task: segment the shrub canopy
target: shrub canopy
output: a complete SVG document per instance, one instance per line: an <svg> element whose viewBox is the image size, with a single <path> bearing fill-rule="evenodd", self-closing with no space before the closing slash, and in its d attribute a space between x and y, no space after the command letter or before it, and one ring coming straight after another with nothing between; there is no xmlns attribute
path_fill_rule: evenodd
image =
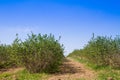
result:
<svg viewBox="0 0 120 80"><path fill-rule="evenodd" d="M12 44L13 45L2 45L1 43L0 48L0 68L5 68L6 66L10 66L12 63L12 66L17 66L15 65L20 66L18 65L22 66L25 66L28 71L32 73L45 72L52 72L57 71L60 64L61 64L64 57L63 52L64 54L64 50L63 45L62 45L59 43L60 37L57 41L54 36L55 35L50 34L50 35L45 34L45 35L38 34L38 35L31 33L33 34L28 34L28 38L23 41L22 40L18 38L18 34L17 37Z"/></svg>

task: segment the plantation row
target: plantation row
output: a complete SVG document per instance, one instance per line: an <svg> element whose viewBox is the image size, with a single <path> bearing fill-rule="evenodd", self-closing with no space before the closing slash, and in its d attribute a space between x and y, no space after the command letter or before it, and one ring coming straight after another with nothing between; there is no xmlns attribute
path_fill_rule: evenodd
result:
<svg viewBox="0 0 120 80"><path fill-rule="evenodd" d="M78 50L74 50L69 56L76 57L82 60L85 60L89 62L87 63L92 63L97 65L98 66L109 66L113 68L119 68L120 70L120 36L116 36L115 38L104 36L100 36L94 37L94 33L93 36L86 46L82 49Z"/></svg>
<svg viewBox="0 0 120 80"><path fill-rule="evenodd" d="M12 67L16 67L23 66L31 73L46 72L52 72L57 71L60 64L61 64L64 57L63 52L64 51L63 44L62 46L59 42L60 39L56 40L54 37L54 35L46 35L48 34L42 35L40 34L36 35L32 33L32 34L27 36L29 37L23 41L17 37L19 36L17 35L15 36L17 36L13 43L11 45L7 45L1 44L0 47L0 69L8 68Z"/></svg>

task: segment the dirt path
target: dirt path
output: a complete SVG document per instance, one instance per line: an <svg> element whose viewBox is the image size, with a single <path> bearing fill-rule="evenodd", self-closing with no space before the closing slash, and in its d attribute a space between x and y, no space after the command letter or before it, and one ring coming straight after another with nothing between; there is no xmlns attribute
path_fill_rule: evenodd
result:
<svg viewBox="0 0 120 80"><path fill-rule="evenodd" d="M79 80L77 79L81 80L85 80L83 79L88 80L95 80L96 74L95 76L95 72L89 69L85 68L86 67L82 64L73 60L74 59L69 58L68 57L60 68L60 72L57 73L50 76L48 80Z"/></svg>
<svg viewBox="0 0 120 80"><path fill-rule="evenodd" d="M20 68L22 67L18 68L20 67L16 68L4 69L0 70L0 74L5 73L9 73L13 74L19 71L24 70L24 68Z"/></svg>

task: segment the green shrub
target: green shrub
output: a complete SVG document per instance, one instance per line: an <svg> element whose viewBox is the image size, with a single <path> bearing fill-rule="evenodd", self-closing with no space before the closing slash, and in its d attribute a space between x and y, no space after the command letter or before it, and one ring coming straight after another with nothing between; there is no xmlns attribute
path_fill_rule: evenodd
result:
<svg viewBox="0 0 120 80"><path fill-rule="evenodd" d="M70 55L75 56L76 56L82 59L86 59L90 62L95 64L99 66L110 66L114 68L120 68L120 36L116 36L115 38L104 36L100 36L94 37L94 34L93 36L86 46L81 50L78 50L76 53L76 50L71 53Z"/></svg>
<svg viewBox="0 0 120 80"><path fill-rule="evenodd" d="M61 64L64 57L63 52L64 51L63 44L62 46L59 42L59 40L55 40L54 36L50 34L51 35L44 34L46 35L40 35L42 34L36 35L32 33L32 34L27 36L29 37L24 41L23 41L18 38L18 35L16 35L17 37L11 45L5 45L1 44L0 47L0 69L2 68L6 68L20 66L25 66L28 71L32 73L43 72L52 72L57 71L60 64Z"/></svg>
<svg viewBox="0 0 120 80"><path fill-rule="evenodd" d="M118 67L118 64L120 68L119 62L120 64L119 58L120 58L119 54L120 56L120 38L118 36L113 39L110 37L99 36L95 38L93 38L91 39L88 44L85 48L87 57L88 57L88 59L92 61L92 62L97 64L98 65L109 65L113 67L114 64L114 67Z"/></svg>
<svg viewBox="0 0 120 80"><path fill-rule="evenodd" d="M7 53L7 51L5 45L2 45L1 43L0 48L0 68L2 68L6 67L9 62L8 63L9 59L8 61L9 57Z"/></svg>
<svg viewBox="0 0 120 80"><path fill-rule="evenodd" d="M80 56L80 50L76 50L78 49L75 50L67 56L69 57L74 56L75 57L76 56Z"/></svg>
<svg viewBox="0 0 120 80"><path fill-rule="evenodd" d="M57 70L62 61L64 57L63 54L63 50L64 50L62 45L59 45L61 44L57 41L59 40L55 40L54 36L50 34L49 37L47 34L43 35L39 34L40 35L36 35L32 33L31 35L28 35L28 39L27 39L23 42L21 42L21 49L20 47L21 51L20 49L21 53L20 51L22 57L21 58L22 62L28 71L32 73L45 72L53 72Z"/></svg>
<svg viewBox="0 0 120 80"><path fill-rule="evenodd" d="M3 68L15 67L16 63L15 62L17 61L13 60L15 56L13 55L11 51L12 49L13 48L9 45L5 45L1 44L0 47L0 69Z"/></svg>
<svg viewBox="0 0 120 80"><path fill-rule="evenodd" d="M21 50L20 51L21 47L20 49L21 45L20 47L21 44L19 43L20 41L18 38L18 34L17 37L11 45L7 45L3 44L0 45L0 68L7 68L21 66L20 62L21 64L21 62L20 58L19 57L21 56L19 55Z"/></svg>

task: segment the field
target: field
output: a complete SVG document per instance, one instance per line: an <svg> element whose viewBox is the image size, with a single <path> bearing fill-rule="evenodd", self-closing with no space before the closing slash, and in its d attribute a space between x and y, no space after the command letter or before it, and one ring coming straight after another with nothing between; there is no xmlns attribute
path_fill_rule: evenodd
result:
<svg viewBox="0 0 120 80"><path fill-rule="evenodd" d="M48 35L47 34L43 35L39 34L38 35L31 33L26 40L27 41L22 41L22 40L18 38L18 34L17 37L11 45L7 45L1 44L0 47L0 80L119 80L120 78L120 40L119 36L114 37L116 38L100 36L94 37L94 33L90 41L88 43L84 48L79 50L75 50L66 57L63 55L64 51L64 45L59 43L60 37L57 41L52 34Z"/></svg>
<svg viewBox="0 0 120 80"><path fill-rule="evenodd" d="M24 69L26 68L15 68L9 69L6 71L1 72L0 75L0 80L89 80L87 79L92 80L119 80L120 78L120 70L117 70L111 69L108 67L103 67L96 69L94 64L94 66L91 64L89 64L78 58L73 57L69 57L69 58L66 59L68 60L64 60L64 62L60 68L60 71L53 74L43 73L37 73L31 74L26 70Z"/></svg>

